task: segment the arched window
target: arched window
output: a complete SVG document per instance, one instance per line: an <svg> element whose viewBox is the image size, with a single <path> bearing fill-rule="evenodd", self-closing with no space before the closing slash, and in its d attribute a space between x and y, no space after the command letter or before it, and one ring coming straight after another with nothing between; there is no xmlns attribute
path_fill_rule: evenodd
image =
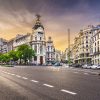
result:
<svg viewBox="0 0 100 100"><path fill-rule="evenodd" d="M41 36L40 38L40 42L42 40Z"/></svg>
<svg viewBox="0 0 100 100"><path fill-rule="evenodd" d="M40 47L40 53L41 55L43 50L42 49L42 44Z"/></svg>
<svg viewBox="0 0 100 100"><path fill-rule="evenodd" d="M35 41L37 41L37 37L35 37Z"/></svg>
<svg viewBox="0 0 100 100"><path fill-rule="evenodd" d="M34 46L34 50L37 54L37 45Z"/></svg>

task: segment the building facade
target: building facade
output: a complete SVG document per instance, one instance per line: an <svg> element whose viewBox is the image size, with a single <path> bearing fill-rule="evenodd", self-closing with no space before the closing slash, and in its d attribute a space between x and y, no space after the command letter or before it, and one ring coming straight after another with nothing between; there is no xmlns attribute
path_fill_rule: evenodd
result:
<svg viewBox="0 0 100 100"><path fill-rule="evenodd" d="M13 49L15 49L21 45L25 44L30 45L30 41L31 35L32 34L28 33L24 35L17 34L19 35L15 35L17 36L12 40L9 42L11 42L13 46L12 45ZM13 40L13 44L12 42ZM11 45L10 44L10 46L11 46Z"/></svg>
<svg viewBox="0 0 100 100"><path fill-rule="evenodd" d="M55 60L55 48L51 37L49 37L47 42L46 43L46 61L48 65L50 65L54 64Z"/></svg>
<svg viewBox="0 0 100 100"><path fill-rule="evenodd" d="M62 54L60 50L55 50L55 62L61 62L62 60Z"/></svg>
<svg viewBox="0 0 100 100"><path fill-rule="evenodd" d="M92 58L90 53L91 49L91 37L93 32L94 26L90 25L88 27L80 31L77 38L75 38L73 49L73 55L74 63L85 64L91 64L91 62Z"/></svg>
<svg viewBox="0 0 100 100"><path fill-rule="evenodd" d="M95 26L91 25L88 26L88 27L84 29L79 32L78 37L75 38L73 46L71 51L73 62L73 63L86 64L100 64L100 25Z"/></svg>
<svg viewBox="0 0 100 100"><path fill-rule="evenodd" d="M14 50L18 48L20 46L24 44L26 44L32 47L32 48L35 52L35 56L32 60L32 64L33 63L36 65L40 65L53 64L51 63L55 62L55 50L53 42L50 36L47 42L45 36L45 31L44 27L41 22L40 19L40 15L37 15L35 24L34 25L32 28L32 33L28 33L23 35L20 34L16 35L16 37L8 41L4 40L5 39L0 39L0 52L2 53L6 53L12 50Z"/></svg>
<svg viewBox="0 0 100 100"><path fill-rule="evenodd" d="M84 64L90 64L91 63L91 59L92 59L90 55L91 41L90 43L91 39L91 36L94 28L95 27L91 25L89 26L85 29L80 32L79 35L80 42L79 47L79 63Z"/></svg>
<svg viewBox="0 0 100 100"><path fill-rule="evenodd" d="M97 25L94 29L92 34L91 41L91 54L92 60L92 64L100 65L100 25Z"/></svg>
<svg viewBox="0 0 100 100"><path fill-rule="evenodd" d="M0 53L7 53L8 52L8 48L7 43L8 41L2 38L0 38Z"/></svg>
<svg viewBox="0 0 100 100"><path fill-rule="evenodd" d="M31 45L36 54L36 55L33 60L33 62L37 65L45 65L46 63L46 43L45 34L44 27L41 22L40 20L40 16L38 14L37 17L36 22L32 29Z"/></svg>

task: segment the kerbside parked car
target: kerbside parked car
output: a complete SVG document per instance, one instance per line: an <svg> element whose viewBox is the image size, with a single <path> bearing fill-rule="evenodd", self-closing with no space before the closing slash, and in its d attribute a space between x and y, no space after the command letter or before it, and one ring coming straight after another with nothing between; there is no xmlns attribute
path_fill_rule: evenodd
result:
<svg viewBox="0 0 100 100"><path fill-rule="evenodd" d="M90 64L84 64L86 65L82 65L82 68L90 69L92 65Z"/></svg>
<svg viewBox="0 0 100 100"><path fill-rule="evenodd" d="M77 63L73 64L72 63L71 67L79 68L83 66L82 65Z"/></svg>
<svg viewBox="0 0 100 100"><path fill-rule="evenodd" d="M82 68L87 68L87 64L83 65L82 64Z"/></svg>
<svg viewBox="0 0 100 100"><path fill-rule="evenodd" d="M98 65L92 65L91 68L93 69L97 69L98 67Z"/></svg>
<svg viewBox="0 0 100 100"><path fill-rule="evenodd" d="M59 62L58 62L53 65L55 66L61 66L63 65Z"/></svg>
<svg viewBox="0 0 100 100"><path fill-rule="evenodd" d="M100 65L99 66L98 64L97 69L100 69Z"/></svg>

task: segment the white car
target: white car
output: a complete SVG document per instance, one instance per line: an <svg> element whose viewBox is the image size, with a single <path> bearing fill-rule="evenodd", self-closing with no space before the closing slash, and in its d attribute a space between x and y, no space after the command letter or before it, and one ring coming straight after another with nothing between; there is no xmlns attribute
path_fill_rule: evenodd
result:
<svg viewBox="0 0 100 100"><path fill-rule="evenodd" d="M65 64L63 64L62 67L69 68L69 65Z"/></svg>
<svg viewBox="0 0 100 100"><path fill-rule="evenodd" d="M97 69L100 69L100 65L99 66L98 64Z"/></svg>
<svg viewBox="0 0 100 100"><path fill-rule="evenodd" d="M87 67L86 63L85 65L82 65L82 68L87 68Z"/></svg>
<svg viewBox="0 0 100 100"><path fill-rule="evenodd" d="M98 65L92 65L91 68L93 69L97 69L98 67Z"/></svg>
<svg viewBox="0 0 100 100"><path fill-rule="evenodd" d="M92 67L90 65L86 64L81 67L83 68L90 69Z"/></svg>

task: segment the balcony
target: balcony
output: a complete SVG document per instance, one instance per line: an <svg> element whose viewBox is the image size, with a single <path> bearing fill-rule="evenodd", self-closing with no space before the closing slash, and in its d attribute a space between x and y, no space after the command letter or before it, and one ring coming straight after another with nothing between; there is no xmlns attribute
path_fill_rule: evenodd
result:
<svg viewBox="0 0 100 100"><path fill-rule="evenodd" d="M94 52L94 55L99 55L100 53L100 51L96 52Z"/></svg>

